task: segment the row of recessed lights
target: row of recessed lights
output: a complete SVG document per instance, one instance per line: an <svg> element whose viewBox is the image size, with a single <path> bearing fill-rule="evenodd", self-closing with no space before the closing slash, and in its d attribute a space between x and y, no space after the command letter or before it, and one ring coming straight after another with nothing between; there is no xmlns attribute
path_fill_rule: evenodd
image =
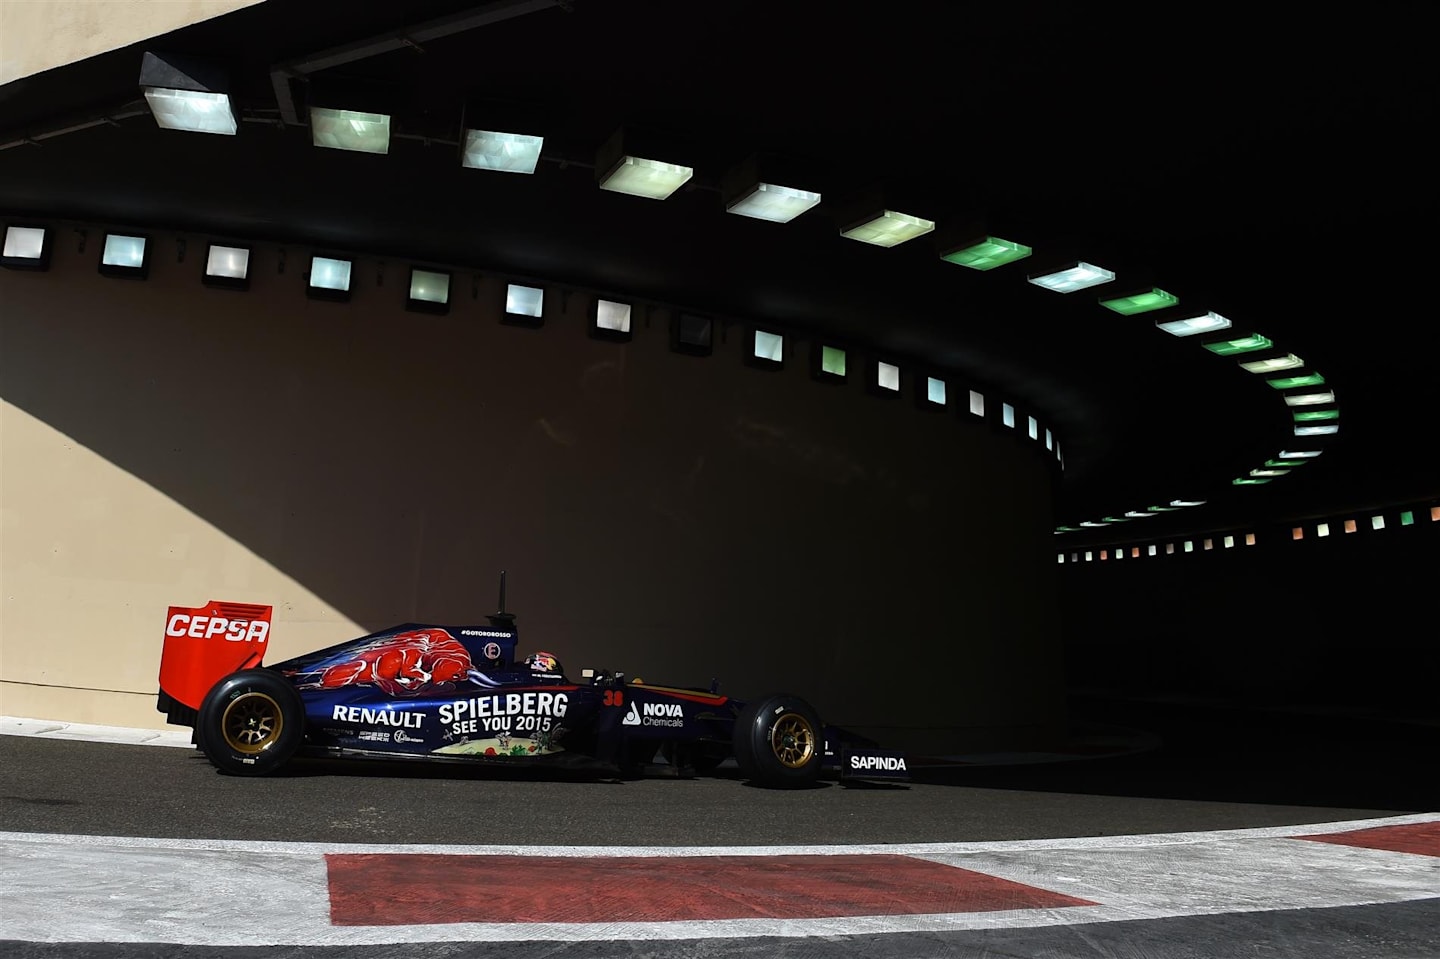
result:
<svg viewBox="0 0 1440 959"><path fill-rule="evenodd" d="M234 109L218 71L186 59L146 52L139 82L156 123L164 129L234 135L239 131ZM596 152L595 174L600 189L650 199L665 200L694 178L694 167L676 161L676 147L650 134L620 129ZM822 193L776 182L777 178L806 179L806 174L782 169L784 162L753 155L720 178L727 212L784 224L819 205ZM333 101L346 99L346 91L322 83L312 84L308 113L313 146L373 154L389 153L392 115L346 108ZM468 106L461 122L459 161L463 168L532 175L537 169L544 145L543 135L487 129L471 125L468 116L476 111ZM841 236L887 249L935 231L935 220L874 206L846 219ZM1031 256L1032 247L989 235L978 228L940 252L943 260L984 271ZM1115 279L1113 273L1085 263L1074 263L1029 278L1033 284L1059 292L1070 292ZM364 92L350 91L351 98L363 98Z"/></svg>
<svg viewBox="0 0 1440 959"><path fill-rule="evenodd" d="M151 242L145 235L106 233L99 262L99 271L106 276L143 279L148 276ZM37 270L49 269L52 230L43 225L7 224L0 266ZM217 287L244 290L250 286L251 247L208 243L202 282ZM313 254L307 274L307 293L314 298L342 302L350 299L354 260ZM452 272L410 267L406 307L423 312L446 314L450 304ZM590 312L590 333L598 338L623 341L631 339L633 303L596 296ZM680 311L672 328L672 348L683 353L708 356L713 350L713 321L708 317ZM544 322L544 288L510 283L506 284L505 319L511 324L538 326ZM786 335L757 327L751 329L747 362L759 368L780 369L784 366ZM849 350L817 341L811 364L812 377L823 382L839 383L849 380ZM869 364L867 386L882 396L902 393L900 365L874 358ZM947 379L926 374L917 384L917 399L926 408L946 408L950 403ZM1064 458L1058 439L1034 415L1024 415L1026 435L1053 453L1063 468ZM986 415L986 394L972 389L968 391L967 413L982 420ZM1007 428L1019 430L1022 415L1009 401L1000 404L1000 423Z"/></svg>
<svg viewBox="0 0 1440 959"><path fill-rule="evenodd" d="M1173 554L1195 552L1197 541L1202 550L1214 550L1217 538L1223 548L1233 548L1240 542L1247 546L1257 545L1257 533L1247 531L1238 538L1235 534L1181 541L1089 549L1057 554L1057 563L1073 563L1148 557ZM1361 522L1353 517L1341 520L1316 522L1312 525L1315 538L1327 538L1338 529L1343 534L1355 534L1361 527ZM1416 510L1406 509L1394 515L1396 527L1416 526ZM1384 514L1372 514L1369 518L1369 528L1373 531L1385 530L1391 526ZM1289 542L1306 540L1306 526L1295 526L1290 529ZM1440 523L1440 506L1429 507L1429 520Z"/></svg>
<svg viewBox="0 0 1440 959"><path fill-rule="evenodd" d="M1276 353L1272 340L1254 332L1240 337L1206 338L1201 344L1214 355L1244 357L1259 353L1276 354L1236 361L1245 371L1268 377L1266 383L1282 393L1285 404L1292 409L1294 437L1306 439L1337 434L1339 413L1334 390L1322 389L1326 381L1320 373L1305 369L1305 362L1292 353ZM1323 454L1323 449L1282 450L1243 476L1232 479L1232 486L1264 485ZM1127 316L1175 308L1180 298L1155 286L1148 290L1099 301L1102 306ZM1156 320L1156 327L1179 338L1215 333L1232 328L1231 320L1212 311L1202 315ZM1125 511L1122 515L1081 522L1079 526L1057 526L1056 533L1074 532L1156 515L1167 508L1152 506L1144 510ZM1091 265L1089 275L1090 286L1105 282L1114 274ZM1176 501L1171 505L1202 505L1204 501L1188 502ZM1284 376L1268 376L1277 373L1289 373Z"/></svg>
<svg viewBox="0 0 1440 959"><path fill-rule="evenodd" d="M238 130L233 109L215 70L191 63L184 69L173 68L165 55L146 53L139 82L158 124L169 129L232 134ZM693 167L678 162L672 145L621 129L597 151L595 173L601 189L654 199L666 199L695 176ZM318 147L384 154L389 151L391 115L357 109L361 92L312 83L308 103L312 142ZM778 183L762 158L752 157L721 179L727 212L784 224L820 204L821 193ZM461 121L460 161L463 167L500 172L531 174L536 170L544 144L543 135L486 129L469 123L470 107ZM935 221L893 210L872 208L846 220L840 231L844 237L882 247L892 247L935 231ZM985 271L1032 256L1032 247L976 230L940 252L942 260ZM1071 293L1114 282L1116 273L1080 260L1027 277L1029 283L1058 293ZM1178 297L1156 288L1100 300L1103 306L1126 316L1177 306ZM1157 322L1157 326L1179 337L1228 329L1230 320L1213 313ZM1270 346L1263 336L1204 344L1223 356ZM1243 482L1268 482L1278 468L1266 464L1263 474L1246 477ZM1307 423L1323 413L1306 411ZM1031 436L1039 439L1032 418Z"/></svg>
<svg viewBox="0 0 1440 959"><path fill-rule="evenodd" d="M595 173L601 189L652 199L665 200L694 177L694 167L675 162L674 145L621 129L597 151ZM168 129L233 134L238 128L228 95L194 79L204 71L184 70L191 89L174 86L175 70L164 70L164 58L147 52L140 82L157 123ZM779 223L787 223L821 203L821 193L776 182L774 162L755 156L727 173L721 182L727 212ZM313 144L320 147L383 154L389 151L391 116L351 109L333 101L336 90L312 85L308 107ZM509 173L534 174L545 142L542 135L485 129L468 124L469 106L461 123L460 164L467 168ZM845 237L888 249L935 231L933 220L890 209L870 209L846 220L839 233ZM939 251L943 260L985 272L1032 256L1033 247L976 230ZM1115 272L1084 262L1073 262L1028 277L1029 283L1054 292L1071 293L1114 281ZM1160 291L1102 302L1121 313L1151 309L1150 299L1169 296ZM1063 456L1052 434L1029 416L1026 426L1030 439L1042 439L1063 465ZM821 379L836 377L835 363L843 363L843 351L828 346L816 372ZM1013 408L1006 403L1001 420L1006 427L1018 428ZM443 280L429 276L429 287L439 288Z"/></svg>

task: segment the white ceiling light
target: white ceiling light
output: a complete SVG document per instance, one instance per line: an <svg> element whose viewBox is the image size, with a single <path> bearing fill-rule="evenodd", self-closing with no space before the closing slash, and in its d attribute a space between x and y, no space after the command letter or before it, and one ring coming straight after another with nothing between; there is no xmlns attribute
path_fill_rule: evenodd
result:
<svg viewBox="0 0 1440 959"><path fill-rule="evenodd" d="M1291 407L1333 403L1337 400L1333 391L1323 391L1311 393L1286 395L1284 399L1286 404Z"/></svg>
<svg viewBox="0 0 1440 959"><path fill-rule="evenodd" d="M145 98L158 125L166 129L227 135L234 135L237 131L237 124L227 90L228 86L223 73L209 64L167 54L162 55L148 52L143 55L140 82Z"/></svg>
<svg viewBox="0 0 1440 959"><path fill-rule="evenodd" d="M227 94L151 88L144 91L145 98L158 125L166 129L227 135L235 135L238 127Z"/></svg>
<svg viewBox="0 0 1440 959"><path fill-rule="evenodd" d="M543 289L513 284L507 284L506 311L509 315L537 318L542 316L544 293Z"/></svg>
<svg viewBox="0 0 1440 959"><path fill-rule="evenodd" d="M41 226L7 226L4 230L4 251L0 253L7 262L7 266L16 266L29 265L31 261L37 264L45 257L45 228Z"/></svg>
<svg viewBox="0 0 1440 959"><path fill-rule="evenodd" d="M1208 312L1204 315L1183 319L1167 321L1156 321L1156 327L1173 335L1183 337L1230 328L1232 324L1229 319L1214 312Z"/></svg>
<svg viewBox="0 0 1440 959"><path fill-rule="evenodd" d="M783 362L783 335L762 330L756 330L754 336L753 356L757 359L778 363Z"/></svg>
<svg viewBox="0 0 1440 959"><path fill-rule="evenodd" d="M1108 283L1115 279L1115 272L1082 261L1060 270L1028 277L1030 283L1055 292L1068 293Z"/></svg>
<svg viewBox="0 0 1440 959"><path fill-rule="evenodd" d="M247 277L250 251L245 248L211 245L208 252L206 270L206 276L236 279L243 279Z"/></svg>
<svg viewBox="0 0 1440 959"><path fill-rule="evenodd" d="M147 238L142 236L115 234L106 234L99 270L104 275L145 279L148 272L148 247Z"/></svg>
<svg viewBox="0 0 1440 959"><path fill-rule="evenodd" d="M1303 360L1294 354L1287 354L1280 357L1242 362L1238 365L1244 370L1257 374L1265 374L1278 371L1298 368L1305 365Z"/></svg>
<svg viewBox="0 0 1440 959"><path fill-rule="evenodd" d="M375 154L388 154L391 119L389 115L316 106L312 106L309 110L313 144L318 147Z"/></svg>
<svg viewBox="0 0 1440 959"><path fill-rule="evenodd" d="M935 230L934 221L895 211L885 210L866 218L841 231L842 236L880 247L889 248Z"/></svg>
<svg viewBox="0 0 1440 959"><path fill-rule="evenodd" d="M693 177L693 168L640 157L622 156L610 170L602 176L599 185L601 189L640 197L664 200Z"/></svg>
<svg viewBox="0 0 1440 959"><path fill-rule="evenodd" d="M630 333L631 315L631 304L601 299L597 301L595 324L598 329L627 334Z"/></svg>
<svg viewBox="0 0 1440 959"><path fill-rule="evenodd" d="M309 289L319 291L329 291L348 294L350 290L352 260L312 256L309 280Z"/></svg>
<svg viewBox="0 0 1440 959"><path fill-rule="evenodd" d="M727 212L777 223L787 223L816 206L822 200L819 193L768 183L755 183L750 191L727 204Z"/></svg>
<svg viewBox="0 0 1440 959"><path fill-rule="evenodd" d="M451 276L448 272L412 268L407 301L407 308L423 312L443 313L448 311Z"/></svg>
<svg viewBox="0 0 1440 959"><path fill-rule="evenodd" d="M884 361L878 361L876 368L877 386L884 390L895 391L900 390L900 370L898 366Z"/></svg>
<svg viewBox="0 0 1440 959"><path fill-rule="evenodd" d="M543 145L544 138L540 136L494 131L467 129L462 149L462 166L466 168L526 174L533 174L536 169Z"/></svg>
<svg viewBox="0 0 1440 959"><path fill-rule="evenodd" d="M693 167L674 162L680 150L673 144L646 132L628 131L621 128L597 151L595 168L597 183L602 190L653 199L666 199L693 177Z"/></svg>
<svg viewBox="0 0 1440 959"><path fill-rule="evenodd" d="M246 290L249 284L248 273L251 250L247 247L222 245L211 243L208 249L202 281L207 286Z"/></svg>

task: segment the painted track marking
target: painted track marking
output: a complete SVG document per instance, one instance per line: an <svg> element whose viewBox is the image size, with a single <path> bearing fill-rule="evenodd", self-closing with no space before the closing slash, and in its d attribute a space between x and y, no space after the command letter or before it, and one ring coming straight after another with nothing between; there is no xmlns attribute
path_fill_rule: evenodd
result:
<svg viewBox="0 0 1440 959"><path fill-rule="evenodd" d="M1089 901L957 867L904 856L872 855L677 858L673 857L543 858L516 856L392 855L332 855L327 855L332 922L338 925L398 925L469 922L483 916L487 922L662 922L732 919L805 919L979 912L1095 905Z"/></svg>

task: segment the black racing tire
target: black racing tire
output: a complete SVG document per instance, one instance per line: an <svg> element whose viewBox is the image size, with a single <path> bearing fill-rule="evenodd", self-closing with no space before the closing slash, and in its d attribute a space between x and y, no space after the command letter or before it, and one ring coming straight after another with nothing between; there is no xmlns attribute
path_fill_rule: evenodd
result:
<svg viewBox="0 0 1440 959"><path fill-rule="evenodd" d="M269 669L252 669L230 674L215 684L202 702L196 725L197 743L211 763L222 772L235 775L258 776L273 773L294 755L304 737L304 708L299 692L291 682Z"/></svg>
<svg viewBox="0 0 1440 959"><path fill-rule="evenodd" d="M760 785L776 788L798 788L813 784L820 776L824 751L823 728L816 710L801 698L786 694L773 694L749 703L740 711L735 724L733 736L735 758L744 777Z"/></svg>

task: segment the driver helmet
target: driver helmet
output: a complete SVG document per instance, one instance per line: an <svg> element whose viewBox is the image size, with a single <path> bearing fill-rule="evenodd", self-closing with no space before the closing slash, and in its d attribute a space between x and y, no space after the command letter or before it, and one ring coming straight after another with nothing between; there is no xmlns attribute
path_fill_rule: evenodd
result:
<svg viewBox="0 0 1440 959"><path fill-rule="evenodd" d="M524 662L529 671L542 674L557 675L564 674L558 659L553 653L538 651L527 656Z"/></svg>

